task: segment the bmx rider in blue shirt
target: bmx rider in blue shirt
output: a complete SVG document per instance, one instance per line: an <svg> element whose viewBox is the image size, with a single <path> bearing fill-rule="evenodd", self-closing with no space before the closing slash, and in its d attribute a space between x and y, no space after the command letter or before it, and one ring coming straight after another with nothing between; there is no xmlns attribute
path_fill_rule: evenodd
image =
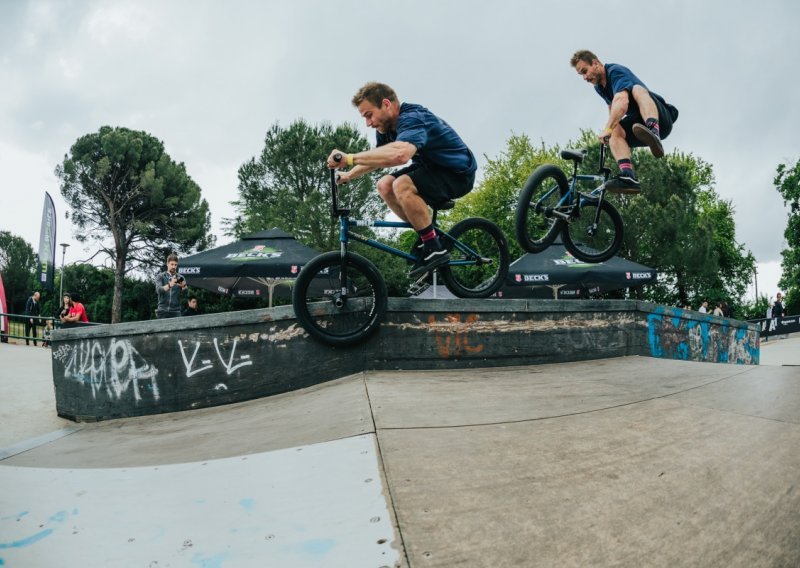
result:
<svg viewBox="0 0 800 568"><path fill-rule="evenodd" d="M656 158L662 157L664 152L661 140L668 136L678 116L677 108L665 102L663 97L649 90L645 84L626 67L616 64L603 64L592 51L579 50L572 56L570 63L584 80L594 85L595 90L608 105L609 115L605 127L598 137L603 143L608 142L612 154L617 161L621 173L608 181L606 188L610 191L630 194L639 193L641 189L631 161L631 147L647 146Z"/></svg>
<svg viewBox="0 0 800 568"><path fill-rule="evenodd" d="M377 186L378 192L391 211L414 228L422 240L423 248L420 260L408 274L413 278L420 278L449 261L450 254L442 245L434 229L428 204L435 205L466 195L473 187L478 163L473 154L456 132L443 120L421 105L401 102L392 88L382 83L372 82L363 86L352 99L352 103L366 122L367 126L376 129L376 148L351 155L335 148L330 154L326 164L333 169L342 165L333 158L338 154L344 156L349 170L341 173L337 183L345 183L380 168L405 166L379 179Z"/></svg>

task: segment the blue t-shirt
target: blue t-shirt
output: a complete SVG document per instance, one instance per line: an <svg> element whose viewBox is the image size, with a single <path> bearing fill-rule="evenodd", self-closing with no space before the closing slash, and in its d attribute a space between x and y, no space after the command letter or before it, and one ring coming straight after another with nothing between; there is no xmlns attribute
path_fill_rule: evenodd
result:
<svg viewBox="0 0 800 568"><path fill-rule="evenodd" d="M611 105L614 95L622 91L628 91L632 96L632 90L635 85L639 85L648 90L653 98L657 98L662 104L667 105L663 97L649 90L643 82L626 67L616 64L604 64L606 75L606 86L595 85L595 90L608 105ZM629 98L629 109L627 114L639 113L638 105L631 95Z"/></svg>
<svg viewBox="0 0 800 568"><path fill-rule="evenodd" d="M401 103L396 130L385 133L376 132L377 147L396 141L406 142L414 145L417 150L411 162L421 162L452 170L458 173L473 174L477 169L477 163L473 154L455 131L444 121L422 106L409 103Z"/></svg>

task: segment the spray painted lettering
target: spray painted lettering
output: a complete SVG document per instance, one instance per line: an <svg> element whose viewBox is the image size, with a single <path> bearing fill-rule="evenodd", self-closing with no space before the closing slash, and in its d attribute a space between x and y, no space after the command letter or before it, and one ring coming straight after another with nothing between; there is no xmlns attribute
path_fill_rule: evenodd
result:
<svg viewBox="0 0 800 568"><path fill-rule="evenodd" d="M110 398L118 400L129 392L138 403L145 396L156 400L160 399L157 381L158 369L146 361L133 346L130 340L113 338L107 341L93 340L83 340L71 349L66 346L58 349L61 363L65 361L64 376L87 384L91 387L93 398L97 398L98 393L103 392Z"/></svg>
<svg viewBox="0 0 800 568"><path fill-rule="evenodd" d="M478 318L476 314L468 314L462 323L462 315L458 313L453 313L445 315L445 322L438 322L435 315L430 315L427 322L435 332L435 336L439 353L442 358L460 357L465 353L473 354L482 352L484 348L483 344L474 345L470 343L469 334Z"/></svg>
<svg viewBox="0 0 800 568"><path fill-rule="evenodd" d="M191 357L187 359L187 351L191 348L184 348L183 342L179 339L178 344L179 348L186 372L187 378L191 377L214 367L214 362L210 359L205 359L201 358L195 367L195 362L198 353L201 347L202 342L195 341ZM235 363L236 359L236 348L238 343L238 339L233 339L230 355L226 358L221 351L219 341L214 337L213 345L218 359L225 370L227 375L230 375L239 368L252 365L253 361L250 359L250 355L239 355L239 363Z"/></svg>

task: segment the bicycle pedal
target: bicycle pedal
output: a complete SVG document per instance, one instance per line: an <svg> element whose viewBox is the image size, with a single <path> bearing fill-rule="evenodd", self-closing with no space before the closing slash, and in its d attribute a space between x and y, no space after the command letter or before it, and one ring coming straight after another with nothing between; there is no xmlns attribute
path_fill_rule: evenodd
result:
<svg viewBox="0 0 800 568"><path fill-rule="evenodd" d="M428 274L426 273L421 277L409 286L408 291L409 295L415 296L421 294L426 290L431 287L431 282L426 281Z"/></svg>

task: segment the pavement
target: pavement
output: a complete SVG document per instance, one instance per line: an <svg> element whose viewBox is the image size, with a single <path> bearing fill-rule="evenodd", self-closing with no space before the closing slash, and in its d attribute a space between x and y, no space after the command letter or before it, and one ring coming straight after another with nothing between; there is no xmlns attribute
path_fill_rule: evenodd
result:
<svg viewBox="0 0 800 568"><path fill-rule="evenodd" d="M675 361L636 357L498 369L362 373L300 391L223 407L78 425L56 417L48 349L0 343L0 567L48 567L58 565L105 566L451 567L608 566L800 566L800 335L761 343L761 366L743 366Z"/></svg>

